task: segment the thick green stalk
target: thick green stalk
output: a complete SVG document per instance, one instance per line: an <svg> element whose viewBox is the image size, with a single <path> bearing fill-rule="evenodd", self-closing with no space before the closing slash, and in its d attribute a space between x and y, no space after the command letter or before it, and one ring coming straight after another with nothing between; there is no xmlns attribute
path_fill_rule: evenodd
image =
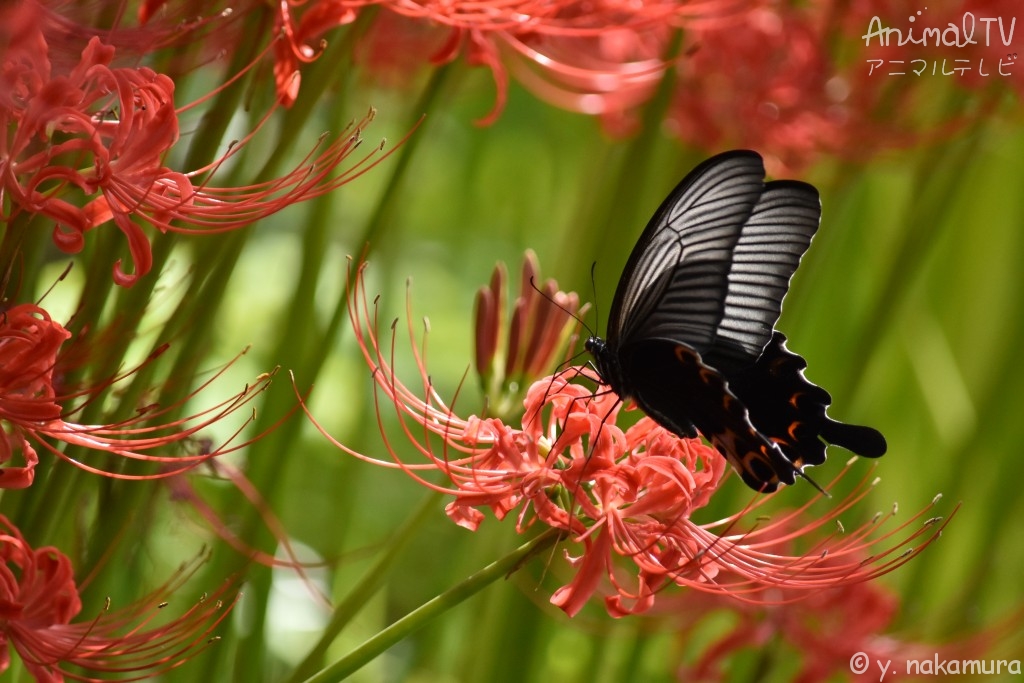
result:
<svg viewBox="0 0 1024 683"><path fill-rule="evenodd" d="M917 181L913 193L916 198L906 224L906 229L900 232L894 258L881 286L870 314L858 328L856 342L850 345L853 354L847 360L850 367L858 368L865 367L874 351L877 341L883 338L886 331L892 329L902 309L901 304L912 290L911 285L928 262L928 256L941 240L943 230L952 228L951 222L943 220L943 214L949 209L951 197L955 197L961 182L956 169L964 167L977 151L979 140L975 134L965 139L926 151L919 157ZM846 382L835 390L840 395L853 396L863 373L848 373L844 378Z"/></svg>
<svg viewBox="0 0 1024 683"><path fill-rule="evenodd" d="M317 643L287 679L285 683L299 683L315 673L323 664L324 655L345 626L352 620L359 611L383 586L401 552L416 535L424 523L429 519L434 519L437 504L441 497L438 493L426 497L420 506L412 512L406 521L391 537L385 545L385 550L365 573L362 579L352 586L346 598L337 605L328 624Z"/></svg>
<svg viewBox="0 0 1024 683"><path fill-rule="evenodd" d="M503 558L490 564L452 588L436 597L381 631L344 657L307 679L307 683L328 683L342 680L374 659L392 646L416 631L432 623L439 617L465 600L519 568L527 559L557 542L562 532L555 529L549 529Z"/></svg>
<svg viewBox="0 0 1024 683"><path fill-rule="evenodd" d="M409 130L420 125L396 153L391 174L372 215L355 245L366 245L371 249L378 243L382 241L394 218L394 214L402 204L398 199L410 164L422 140L426 135L425 127L430 124L425 121L436 105L453 68L449 63L434 69L419 99L411 110L411 116L407 126Z"/></svg>

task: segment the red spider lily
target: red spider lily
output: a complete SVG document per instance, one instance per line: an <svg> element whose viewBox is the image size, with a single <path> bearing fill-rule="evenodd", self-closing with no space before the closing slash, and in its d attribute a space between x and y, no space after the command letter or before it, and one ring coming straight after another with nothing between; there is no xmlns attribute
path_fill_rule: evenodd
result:
<svg viewBox="0 0 1024 683"><path fill-rule="evenodd" d="M601 116L610 129L626 132L630 126L629 113L642 105L651 97L670 64L667 54L672 37L672 29L667 25L655 25L643 30L626 28L610 29L600 36L518 36L508 33L500 34L500 58L518 82L540 98L560 108L585 114Z"/></svg>
<svg viewBox="0 0 1024 683"><path fill-rule="evenodd" d="M236 599L231 597L225 610L224 597L230 589L229 583L223 585L177 618L158 625L153 623L174 593L188 578L197 565L185 566L166 583L137 602L116 610L108 610L88 621L71 623L82 607L70 559L54 547L32 548L5 516L0 518L0 674L10 667L9 645L16 651L27 671L39 682L61 683L66 677L82 681L107 680L96 676L116 674L121 682L146 679L178 667L217 639L209 637L213 630L228 614ZM86 675L66 670L69 665L85 670Z"/></svg>
<svg viewBox="0 0 1024 683"><path fill-rule="evenodd" d="M166 2L141 2L137 12L139 26L132 26L128 20L128 4L122 0L97 0L75 3L46 0L19 0L4 3L0 10L3 26L0 33L5 38L9 35L15 44L30 32L38 34L40 29L47 39L47 48L38 56L49 61L60 72L66 72L79 62L82 49L91 38L99 36L108 44L116 45L119 55L131 54L133 63L140 57L170 46L179 47L203 39L202 29L208 27L217 30L216 49L224 49L223 37L233 11L227 9L222 11L212 10L211 3L198 0L190 0L165 6ZM11 46L11 42L0 41L0 45Z"/></svg>
<svg viewBox="0 0 1024 683"><path fill-rule="evenodd" d="M1022 78L1001 49L968 45L949 54L949 47L896 46L896 38L883 48L877 38L864 45L872 16L885 17L885 26L898 25L906 31L912 25L906 20L922 7L915 3L863 0L838 13L829 2L763 4L731 20L696 24L686 34L669 126L683 140L706 148L747 147L763 152L770 175L794 174L827 153L860 161L883 149L904 147L949 136L973 120L983 119L998 102L999 84ZM994 96L971 104L970 112L934 114L935 88L951 85L988 85ZM947 19L961 22L964 12L989 0L966 2L960 10L932 8L923 14L928 26L946 26ZM910 60L921 57L918 71L948 57L947 76L913 75ZM955 58L972 66L952 79ZM1002 59L1006 76L996 76ZM990 75L979 79L979 66ZM911 74L890 77L889 72ZM1005 10L1007 25L1012 12Z"/></svg>
<svg viewBox="0 0 1024 683"><path fill-rule="evenodd" d="M775 589L776 605L768 595L762 604L743 603L710 595L687 596L687 600L669 600L659 606L659 612L669 606L678 613L666 612L683 624L677 635L681 641L688 641L698 626L710 615L727 613L733 615L733 627L703 650L695 665L681 667L680 679L708 683L723 680L727 659L740 651L773 647L781 650L781 641L803 653L801 671L792 679L799 683L813 683L850 670L850 657L860 651L874 659L886 660L882 653L893 643L881 634L895 615L900 603L895 595L874 583L862 582L797 595L785 589Z"/></svg>
<svg viewBox="0 0 1024 683"><path fill-rule="evenodd" d="M319 59L327 43L323 36L331 30L350 23L356 18L359 4L342 0L278 0L272 3L273 23L271 43L274 81L279 105L291 107L298 96L301 83L301 66ZM214 7L209 3L169 3L165 0L146 0L139 6L138 17L140 24L150 25L155 16L163 16L163 27L152 32L162 45L201 40L203 35L197 29L206 24L217 22L216 43L219 49L252 38L239 32L240 22L229 23L216 20L238 17L250 11L264 12L268 3L250 0L233 3L208 19L193 19L194 14L211 13ZM178 30L173 34L165 35L166 26L174 24L173 19L178 20Z"/></svg>
<svg viewBox="0 0 1024 683"><path fill-rule="evenodd" d="M816 154L833 144L841 148L857 132L851 129L851 118L857 114L851 107L849 87L833 63L824 30L825 11L787 6L779 9L757 8L734 23L700 26L687 36L688 56L681 61L672 122L681 138L714 147L734 146L755 148L765 153L771 172L792 171L808 164ZM859 146L866 136L855 137Z"/></svg>
<svg viewBox="0 0 1024 683"><path fill-rule="evenodd" d="M510 74L541 98L572 111L615 117L647 100L668 67L667 52L674 32L711 18L745 12L745 4L731 0L648 0L633 3L617 2L592 3L579 0L519 0L482 3L463 0L442 3L407 0L354 0L340 3L349 8L380 6L382 10L434 27L440 46L429 60L435 64L448 63L463 53L470 64L488 67L497 87L494 108L478 122L486 125L497 119L505 104ZM394 41L393 32L409 33L402 25L382 16L370 30L370 43ZM384 61L389 65L395 58L385 54ZM427 42L419 36L418 45Z"/></svg>
<svg viewBox="0 0 1024 683"><path fill-rule="evenodd" d="M759 649L772 645L779 648L781 641L794 646L804 654L803 669L793 680L805 683L827 679L829 675L849 671L850 656L859 651L876 653L881 633L890 623L899 608L898 598L883 587L871 582L844 583L828 590L814 591L793 590L785 586L774 586L763 590L758 600L737 601L725 596L703 593L664 599L656 611L681 625L676 637L687 642L708 616L729 613L732 617L732 628L703 650L697 662L681 668L680 677L686 680L709 682L721 680L726 659L740 651L749 648ZM791 543L782 541L776 549L781 552L792 552ZM800 519L794 517L792 529L796 530ZM832 563L832 558L824 558L822 564ZM871 561L866 554L861 561Z"/></svg>
<svg viewBox="0 0 1024 683"><path fill-rule="evenodd" d="M354 21L360 4L341 0L278 0L271 3L273 15L271 43L274 82L279 105L291 107L298 96L301 84L301 66L318 60L327 44L324 35L334 29ZM206 24L217 22L215 43L220 49L252 38L238 31L241 22L220 22L216 20L240 17L249 11L264 12L268 3L249 0L233 3L208 19L194 19L192 13L211 13L214 7L209 3L169 3L165 0L146 0L138 8L138 19L141 24L150 25L154 17L163 16L163 27L173 23L172 19L177 19L179 28L175 35L164 35L165 27L152 31L162 45L201 40L203 36L197 29Z"/></svg>
<svg viewBox="0 0 1024 683"><path fill-rule="evenodd" d="M22 304L5 311L0 319L0 414L5 422L2 426L5 438L0 441L0 464L5 465L0 471L0 488L25 488L32 484L38 456L16 425L49 423L59 420L61 409L56 400L56 393L53 388L53 370L60 347L71 335L42 309L30 304ZM7 466L15 452L20 452L26 465L19 467Z"/></svg>
<svg viewBox="0 0 1024 683"><path fill-rule="evenodd" d="M565 293L559 290L557 282L551 279L541 282L536 254L528 250L524 256L519 294L513 303L511 319L506 319L506 302L508 298L508 274L503 262L496 266L489 285L477 291L475 316L476 366L491 414L502 417L519 412L523 396L527 387L546 373L572 344L571 339L576 326L575 317L581 310L578 295L574 292Z"/></svg>
<svg viewBox="0 0 1024 683"><path fill-rule="evenodd" d="M529 32L550 35L597 36L613 27L638 28L700 20L744 11L744 3L737 0L643 0L639 2L624 2L613 0L595 3L582 0L514 0L483 2L471 0L453 0L443 3L416 0L342 0L349 8L380 6L394 13L463 30L476 30L484 32L511 31L524 34Z"/></svg>
<svg viewBox="0 0 1024 683"><path fill-rule="evenodd" d="M606 390L594 394L589 388L566 381L565 376L586 376L588 370L578 367L537 382L528 390L521 427L488 417L459 418L433 389L422 352L414 353L425 399L397 380L390 357L380 348L375 311L370 311L359 265L350 294L349 311L356 337L380 394L394 406L405 439L426 463L407 463L385 433L378 399L378 416L391 460L379 460L358 453L331 439L343 451L376 464L399 468L427 487L454 496L445 512L458 524L474 531L484 519L481 507L489 508L499 520L515 511L520 532L538 523L564 531L580 551L566 556L577 571L571 583L557 590L550 600L572 616L607 582L612 590L604 604L613 617L649 610L656 594L672 583L758 602L767 587L809 592L870 579L907 562L920 548L900 549L919 537L936 538L935 519L887 547L881 546L925 513L919 513L897 529L882 533L878 518L841 537L816 533L861 500L871 487L865 483L827 512L793 530L793 521L812 504L765 524L762 520L743 530L751 513L771 497L761 497L740 512L716 522L700 524L691 520L718 488L727 469L723 457L698 439L679 439L646 417L624 431L617 423L620 399ZM810 550L795 555L777 551L780 544L800 540L810 544ZM422 474L438 471L448 479L449 485L435 484ZM619 569L620 561L628 561L633 570Z"/></svg>
<svg viewBox="0 0 1024 683"><path fill-rule="evenodd" d="M77 65L66 74L52 74L45 35L39 30L26 32L3 56L4 99L0 104L0 122L6 132L0 139L0 195L13 205L11 217L19 211L45 215L55 221L54 241L66 254L81 251L87 232L112 221L127 238L134 273L115 261L113 276L118 285L129 286L151 269L152 259L148 238L141 224L148 223L163 232L198 233L222 232L245 226L297 202L320 196L361 175L383 158L375 149L344 171L337 170L361 143L362 135L374 112L348 126L334 142L319 145L293 170L280 178L237 188L213 187L209 181L222 163L241 149L256 131L247 136L211 165L184 174L164 166L162 159L179 138L178 114L203 100L176 109L173 80L146 67L111 67L115 50L96 37L90 40ZM273 107L257 126L257 131L272 113Z"/></svg>
<svg viewBox="0 0 1024 683"><path fill-rule="evenodd" d="M275 33L278 37L274 44L274 72L278 95L285 107L292 105L298 95L301 79L299 64L311 62L318 58L323 48L322 42L317 48L310 46L310 42L332 29L352 22L357 14L351 3L334 0L321 0L313 2L306 0L279 0L275 17ZM302 9L301 17L296 19L296 9Z"/></svg>
<svg viewBox="0 0 1024 683"><path fill-rule="evenodd" d="M996 651L1019 630L1024 611L1018 610L997 624L959 640L947 642L916 642L888 632L900 609L899 597L877 582L847 583L828 590L803 592L777 587L769 589L760 603L740 602L711 594L693 594L663 600L657 611L682 626L675 635L682 642L689 642L694 633L699 631L707 618L731 615L731 627L701 652L697 662L680 668L680 680L713 683L727 678L730 657L744 651L760 651L770 647L781 658L791 659L793 651L799 654L801 667L791 679L796 683L813 683L849 674L852 663L869 665L863 680L878 680L882 668L891 673L912 673L906 665L909 660L977 660Z"/></svg>
<svg viewBox="0 0 1024 683"><path fill-rule="evenodd" d="M447 47L450 30L390 12L378 12L364 32L358 38L354 45L353 62L365 67L362 72L367 80L374 85L399 89L410 86L420 69L433 65L434 57Z"/></svg>
<svg viewBox="0 0 1024 683"><path fill-rule="evenodd" d="M72 336L43 309L33 304L20 304L7 310L0 318L0 420L5 438L0 444L0 464L9 461L15 452L21 452L25 466L0 468L0 488L23 488L31 485L38 457L31 440L56 456L87 471L121 479L149 479L166 477L186 471L205 461L241 447L228 441L217 447L212 446L195 455L154 455L151 451L193 442L199 433L247 404L268 386L271 376L265 375L239 393L218 404L191 416L154 426L154 420L177 409L212 383L224 370L219 372L184 399L171 406L145 406L133 417L115 424L89 425L72 422L69 417L95 398L106 388L132 374L135 370L90 389L61 395L54 389L54 370L58 367L60 346ZM162 466L162 473L130 474L106 470L74 459L46 439ZM86 401L73 410L66 407L81 398Z"/></svg>

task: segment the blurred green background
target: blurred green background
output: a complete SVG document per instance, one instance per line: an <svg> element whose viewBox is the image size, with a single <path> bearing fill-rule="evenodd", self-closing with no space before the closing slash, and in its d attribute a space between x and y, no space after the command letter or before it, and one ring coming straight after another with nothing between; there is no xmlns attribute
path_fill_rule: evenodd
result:
<svg viewBox="0 0 1024 683"><path fill-rule="evenodd" d="M501 117L486 127L472 124L493 106L495 85L488 71L457 63L423 71L396 87L375 87L372 74L356 68L339 78L325 59L308 66L309 118L283 111L221 178L249 178L300 120L296 154L374 105L379 113L366 133L365 150L386 136L391 147L419 122L410 138L374 170L318 201L292 207L239 234L163 239L168 258L149 308L155 322L168 318L180 299L208 306L180 328L142 325L143 339L164 339L169 328L195 342L205 372L252 343L252 351L231 368L225 393L273 366L293 371L316 417L337 439L367 454L387 459L374 412L372 381L344 319L334 319L343 295L348 260L368 249L370 294L381 294L382 321L405 316L406 281L410 278L413 316L430 318L428 368L441 397L459 395L456 411L467 416L482 405L472 372L459 389L472 360L472 300L499 260L515 272L526 248L537 252L543 273L595 305L586 322L603 326L623 264L654 208L689 168L720 149L683 144L655 122L625 136L609 135L598 119L554 108L512 82ZM833 393L833 417L880 428L890 446L874 472L882 479L866 502L842 518L848 529L897 503L908 517L943 493L936 515L962 504L956 518L923 556L880 580L900 594L903 603L892 633L926 643L965 637L1024 607L1022 466L1024 364L1019 362L1024 329L1024 138L1017 94L1003 91L985 112L937 139L852 160L826 154L797 176L818 186L823 202L822 226L792 283L779 326L810 365L806 376ZM456 608L352 676L354 682L668 681L701 651L701 639L679 643L671 615L611 620L597 603L572 620L546 602L565 575L559 559L537 558L527 567ZM274 433L233 458L258 485L307 559L327 561L308 575L335 602L346 596L428 494L406 476L359 462L330 446L298 413ZM250 566L244 597L219 643L180 671L181 680L281 681L302 658L330 616L293 573ZM369 599L326 654L330 662L404 614L521 543L511 522L488 519L476 534L454 526L434 499L427 518ZM193 522L195 515L156 485L143 513L123 522L141 541L122 545L90 591L97 606L105 595L132 594L123 584L126 568L159 578L205 539L215 558L188 587L200 593L246 563ZM202 474L195 481L232 529L271 552L274 543L231 487ZM795 668L793 646L779 642L776 649L743 651L731 669L730 680L790 680ZM295 394L281 373L258 410L264 427L295 406ZM74 309L86 269L78 269L46 299L56 318ZM976 93L933 83L934 96L969 113ZM412 386L417 379L405 339L398 335L396 367ZM819 483L837 474L848 454L832 450L828 463L813 472ZM791 507L814 493L802 484L775 497L777 507ZM749 499L740 486L729 486L715 504L726 510ZM38 279L41 291L67 263L56 257ZM1002 657L1022 655L1019 632L1006 650ZM206 125L196 116L182 141ZM116 292L113 309L134 294ZM715 623L700 632L710 642Z"/></svg>

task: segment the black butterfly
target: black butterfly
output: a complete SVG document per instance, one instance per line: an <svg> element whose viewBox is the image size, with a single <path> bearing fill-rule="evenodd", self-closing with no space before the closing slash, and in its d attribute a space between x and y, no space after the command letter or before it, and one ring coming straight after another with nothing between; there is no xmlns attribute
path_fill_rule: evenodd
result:
<svg viewBox="0 0 1024 683"><path fill-rule="evenodd" d="M617 288L610 313L607 340L591 336L586 343L602 380L624 399L631 398L654 420L680 437L695 437L699 431L732 465L751 488L764 492L775 491L780 483L792 484L805 466L824 463L826 441L867 457L879 457L887 450L883 436L872 428L841 423L826 416L830 394L804 378L805 359L785 348L785 337L774 329L790 280L820 223L820 196L812 185L792 180L765 182L762 158L756 152L741 150L720 154L695 167L659 206L631 254Z"/></svg>

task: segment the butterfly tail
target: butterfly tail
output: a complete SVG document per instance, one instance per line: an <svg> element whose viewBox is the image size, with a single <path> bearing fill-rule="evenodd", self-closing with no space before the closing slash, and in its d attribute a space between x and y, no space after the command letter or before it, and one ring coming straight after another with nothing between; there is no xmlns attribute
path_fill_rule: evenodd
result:
<svg viewBox="0 0 1024 683"><path fill-rule="evenodd" d="M872 458L882 456L886 450L885 440L881 433L869 427L842 423L829 417L825 411L832 401L828 392L807 380L802 373L807 365L803 357L786 349L784 335L776 331L762 354L752 366L731 374L728 379L729 387L746 406L756 429L777 444L797 468L821 464L826 459L825 442L843 447L858 455Z"/></svg>
<svg viewBox="0 0 1024 683"><path fill-rule="evenodd" d="M843 423L826 417L821 429L821 436L831 444L844 448L860 456L870 458L876 458L884 455L887 449L886 441L880 432L870 427Z"/></svg>

